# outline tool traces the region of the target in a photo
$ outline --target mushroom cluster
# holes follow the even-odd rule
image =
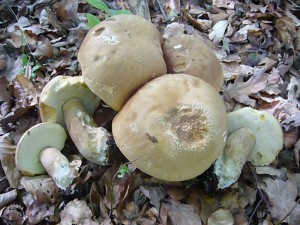
[[[225,144],[227,135],[227,118],[225,106],[218,93],[223,83],[223,76],[220,64],[210,49],[197,36],[182,36],[178,39],[164,40],[159,32],[152,23],[138,16],[130,15],[117,15],[102,22],[88,32],[79,50],[78,59],[82,69],[82,76],[84,81],[91,90],[112,109],[119,111],[112,124],[112,131],[116,144],[122,153],[141,170],[153,176],[166,180],[176,181],[190,179],[204,172],[217,158],[221,154]],[[180,61],[187,61],[190,68],[179,73],[170,69],[172,62],[170,55],[180,56],[180,52],[176,48],[180,43],[187,52],[186,56],[178,59],[176,63]],[[171,48],[175,48],[176,52],[170,52]]]
[[[261,137],[256,136],[255,124],[246,125],[242,117],[243,113],[233,113],[227,116],[226,109],[219,92],[223,84],[223,75],[221,66],[211,49],[197,35],[176,34],[163,38],[155,26],[150,22],[138,16],[132,15],[117,15],[103,21],[88,32],[78,52],[78,58],[82,71],[82,76],[76,77],[56,76],[43,89],[40,99],[40,114],[43,122],[56,123],[66,129],[78,150],[87,160],[100,165],[107,165],[110,157],[113,140],[124,156],[142,171],[157,178],[170,181],[180,181],[190,179],[199,175],[211,166],[216,159],[222,158],[222,162],[216,164],[217,171],[222,170],[226,164],[222,154],[225,146],[225,158],[247,143],[254,164],[266,164],[271,160],[259,156],[261,147],[258,143]],[[112,134],[102,127],[98,127],[92,117],[101,100],[112,109],[118,112],[112,122]],[[36,160],[41,162],[40,168],[43,173],[47,163],[42,161],[43,155],[36,151]],[[270,118],[264,114],[259,116],[259,122],[264,118],[263,124],[269,124]],[[247,158],[235,156],[241,161],[235,164],[241,166]],[[228,130],[228,118],[231,136],[226,144]],[[278,149],[271,148],[267,152],[278,152]],[[29,170],[18,167],[26,174]],[[54,173],[45,169],[55,179]],[[21,153],[16,158],[20,162]],[[233,171],[235,177],[239,172]]]

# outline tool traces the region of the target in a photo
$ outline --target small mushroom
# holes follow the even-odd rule
[[[108,150],[110,150],[112,138],[110,133],[102,127],[98,127],[93,119],[92,115],[98,106],[100,99],[93,93],[89,89],[83,81],[82,77],[77,77],[57,76],[50,81],[43,89],[40,98],[40,113],[43,122],[53,122],[58,123],[67,128],[71,138],[78,150],[85,158],[94,163],[102,165],[106,165],[108,162]]]
[[[199,36],[195,35],[189,35],[181,33],[176,33],[178,34],[168,36],[164,39],[163,46],[163,50],[164,58],[166,62],[168,73],[175,73],[177,74],[182,73],[191,75],[200,78],[209,83],[218,91],[220,91],[224,81],[223,73],[221,65],[213,52],[203,40]]]
[[[255,144],[251,156],[251,161],[253,165],[258,166],[264,166],[270,164],[276,157],[280,151],[283,147],[283,133],[280,125],[276,118],[268,112],[255,110],[249,107],[246,107],[241,109],[234,111],[228,114],[228,132],[231,133],[234,131],[244,127],[251,130],[255,136]]]
[[[114,110],[119,111],[124,104],[135,91],[145,83],[154,78],[167,73],[166,67],[161,48],[162,40],[161,34],[153,24],[140,16],[132,15],[116,15],[105,20],[90,30],[86,36],[78,52],[78,60],[82,69],[82,75],[85,82],[93,92],[99,96],[104,102]]]
[[[112,125],[113,134],[117,145],[126,158],[142,171],[157,178],[169,181],[178,181],[190,179],[204,172],[221,154],[225,145],[227,134],[227,116],[225,107],[223,102],[217,91],[208,83],[202,80],[186,74],[171,74],[162,76],[151,81],[146,84],[135,93],[126,103],[114,119]]]
[[[219,181],[218,188],[224,188],[228,187],[232,184],[237,181],[241,173],[242,169],[244,165],[249,159],[255,144],[255,136],[251,130],[244,127],[239,129],[228,135],[226,143],[223,154],[217,159],[215,163],[214,172],[217,176]]]
[[[60,152],[64,147],[67,136],[65,131],[63,127],[58,124],[50,123],[41,123],[32,127],[25,132],[21,137],[17,145],[15,158],[16,164],[17,169],[27,176],[31,176],[43,174],[47,172],[54,181],[58,187],[62,189],[66,189],[71,183],[73,179],[70,175],[72,171],[68,159]]]

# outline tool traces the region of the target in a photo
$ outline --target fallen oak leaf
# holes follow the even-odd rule
[[[202,225],[202,223],[199,214],[196,213],[196,209],[191,205],[178,203],[170,199],[168,203],[163,203],[161,209],[167,212],[167,224],[180,225]]]
[[[300,205],[295,200],[297,196],[297,187],[293,183],[293,182],[289,180],[285,181],[279,180],[274,180],[269,178],[265,182],[266,186],[262,188],[267,194],[271,205],[269,208],[272,216],[281,222],[286,222],[290,225],[299,225],[300,221]]]
[[[254,73],[245,83],[244,80],[244,76],[238,76],[234,82],[233,84],[230,84],[226,87],[225,87],[224,91],[228,93],[230,97],[241,103],[252,106],[253,107],[256,105],[256,101],[248,97],[251,96],[249,95],[255,94],[267,87],[268,74],[266,73],[265,72],[264,68],[260,68],[256,67],[254,69]]]

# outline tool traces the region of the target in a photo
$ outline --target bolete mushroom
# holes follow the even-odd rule
[[[214,172],[218,178],[218,188],[222,188],[221,189],[229,187],[232,184],[237,181],[241,173],[242,169],[244,165],[249,159],[252,153],[255,142],[255,136],[252,131],[248,128],[244,127],[234,131],[228,135],[225,147],[223,153],[215,162]]]
[[[23,174],[27,176],[31,176],[43,174],[47,172],[59,188],[66,189],[71,183],[73,179],[71,175],[72,171],[68,159],[60,152],[64,147],[67,136],[65,131],[63,127],[58,124],[52,123],[41,123],[32,127],[25,132],[21,137],[17,145],[15,158],[16,164],[17,169]]]
[[[94,121],[92,115],[98,106],[100,101],[100,99],[93,93],[89,89],[83,81],[82,77],[77,77],[57,76],[47,83],[43,89],[40,98],[40,113],[43,122],[56,122],[67,128],[68,131],[71,138],[78,150],[85,158],[94,163],[102,165],[107,165],[109,158],[109,150],[111,146],[112,140],[111,134],[107,130],[102,127],[98,127]]]
[[[86,84],[96,94],[109,106],[118,112],[124,104],[135,91],[145,83],[154,78],[166,73],[166,67],[161,48],[162,40],[160,33],[153,24],[140,16],[132,15],[118,15],[109,18],[103,21],[98,25],[91,29],[86,36],[78,52],[78,60],[82,69],[82,75]]]
[[[251,161],[253,165],[258,166],[264,166],[270,164],[276,157],[282,148],[283,146],[283,133],[280,125],[276,118],[271,114],[267,112],[254,109],[249,107],[247,107],[234,111],[228,114],[228,132],[231,133],[239,129],[244,127],[250,129],[255,136],[255,144],[251,156]]]
[[[126,103],[121,110],[115,117],[112,124],[112,130],[117,146],[127,159],[144,172],[157,178],[169,181],[178,181],[190,179],[204,172],[219,156],[222,152],[226,141],[227,133],[227,116],[225,107],[221,98],[215,88],[208,83],[198,78],[184,74],[171,74],[162,76],[151,81],[146,84],[135,93]]]
[[[224,81],[223,73],[221,65],[212,50],[208,46],[201,38],[201,37],[195,34],[193,35],[189,35],[182,33],[176,33],[178,34],[171,35],[165,38],[163,44],[163,52],[164,58],[166,62],[168,73],[182,73],[192,75],[196,77],[200,78],[209,83],[218,91],[220,91]]]

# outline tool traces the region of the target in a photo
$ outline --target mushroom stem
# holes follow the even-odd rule
[[[107,165],[108,161],[108,150],[110,149],[111,137],[110,133],[105,129],[101,127],[97,127],[96,123],[92,117],[85,108],[81,100],[76,98],[73,98],[64,103],[62,108],[66,125],[70,136],[78,150],[86,159],[97,164],[103,165]]]
[[[57,148],[50,147],[42,150],[39,156],[40,161],[43,166],[47,172],[54,181],[58,187],[62,189],[66,189],[72,182],[73,178],[70,177],[71,173],[71,168],[68,160],[67,157],[62,154]]]

